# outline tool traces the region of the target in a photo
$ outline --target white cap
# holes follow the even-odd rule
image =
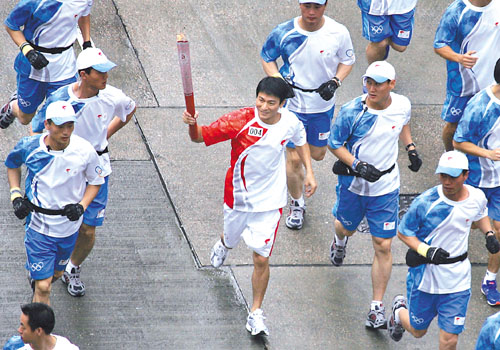
[[[457,177],[461,174],[463,170],[468,170],[469,168],[468,160],[465,154],[457,151],[450,151],[443,154],[440,159],[435,173],[439,174],[443,173],[453,177]]]
[[[300,4],[305,3],[314,3],[318,4],[323,5],[326,3],[326,0],[299,0],[299,2]]]
[[[394,80],[396,75],[394,67],[386,61],[376,61],[371,64],[368,67],[365,74],[363,75],[363,79],[370,78],[374,79],[378,83],[382,83],[388,80]]]
[[[80,53],[77,59],[77,70],[87,69],[91,67],[96,70],[103,73],[107,72],[116,66],[116,64],[108,60],[104,53],[100,49],[91,47],[84,50]]]
[[[53,123],[57,125],[61,125],[68,122],[76,122],[76,115],[73,106],[69,102],[65,101],[56,101],[48,105],[45,113],[46,117],[46,120],[52,120]]]

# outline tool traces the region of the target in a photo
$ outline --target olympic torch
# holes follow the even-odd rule
[[[184,34],[177,34],[177,47],[183,87],[186,107],[187,110],[193,117],[195,113],[194,95],[193,90],[191,68],[189,47],[189,43]],[[198,139],[197,128],[196,122],[194,125],[189,125],[189,135],[192,140]]]

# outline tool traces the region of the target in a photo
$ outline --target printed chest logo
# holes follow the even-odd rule
[[[250,128],[249,126],[248,134],[249,136],[262,137],[264,134],[264,129],[262,128],[251,126]]]
[[[66,174],[68,174],[70,176],[74,176],[78,173],[78,169],[76,169],[66,168],[65,170]]]

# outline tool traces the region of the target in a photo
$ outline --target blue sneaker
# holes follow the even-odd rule
[[[486,284],[482,284],[481,288],[481,292],[485,295],[487,303],[492,306],[495,306],[500,305],[500,294],[497,289],[497,285],[496,281],[492,280],[494,281],[487,281],[487,283]]]

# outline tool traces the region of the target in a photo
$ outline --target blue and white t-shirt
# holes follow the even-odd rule
[[[475,350],[500,350],[500,312],[498,312],[493,315],[489,316],[485,321],[482,327],[477,340]]]
[[[493,93],[490,86],[477,94],[470,100],[458,125],[454,137],[455,142],[470,142],[482,148],[490,150],[500,148],[500,100]],[[500,187],[500,162],[477,156],[467,155],[469,162],[469,174],[467,183],[476,187],[489,188]]]
[[[276,61],[280,56],[284,62],[279,71],[283,77],[294,85],[304,89],[315,89],[335,76],[337,71],[338,64],[352,65],[355,61],[353,47],[349,33],[345,26],[324,15],[325,23],[319,30],[312,32],[303,30],[298,23],[300,16],[276,26],[265,41],[261,53],[261,57],[266,62]],[[323,100],[317,92],[304,92],[298,89],[293,89],[296,95],[293,99],[288,99],[286,107],[293,112],[306,113],[318,113],[330,110],[335,102],[335,97],[328,101]]]
[[[451,257],[456,257],[465,253],[468,248],[468,239],[472,223],[481,219],[487,215],[487,199],[482,191],[469,185],[465,185],[469,195],[467,199],[457,202],[449,199],[442,193],[442,185],[438,185],[424,192],[415,199],[399,224],[398,231],[405,236],[413,236],[431,246],[439,247],[449,252]],[[465,260],[451,264],[424,264],[413,268],[409,268],[407,284],[411,287],[427,293],[436,294],[444,294],[460,292],[471,288],[471,266],[469,260]]]
[[[463,54],[471,50],[478,51],[473,55],[479,58],[472,69],[466,69],[457,62],[447,60],[447,93],[456,96],[471,96],[493,83],[494,79],[493,75],[495,63],[500,57],[500,0],[493,0],[487,6],[481,7],[474,6],[467,0],[455,0],[446,10],[437,29],[433,47],[437,49],[448,46],[456,53]]]
[[[62,151],[48,150],[43,140],[49,135],[45,134],[22,138],[6,158],[5,165],[9,168],[18,168],[25,164],[27,168],[25,187],[26,196],[34,204],[46,209],[61,209],[66,205],[80,202],[83,197],[87,183],[93,185],[100,185],[104,183],[104,179],[100,174],[100,163],[96,152],[90,143],[77,135],[72,135],[69,145]],[[27,227],[41,234],[60,238],[67,237],[77,232],[82,222],[82,217],[76,221],[70,221],[66,216],[56,215],[46,215],[32,211],[27,221]]]
[[[416,6],[418,0],[358,0],[358,5],[362,11],[371,15],[375,15],[380,16],[385,15],[404,14],[409,12],[413,10]]]
[[[70,46],[74,43],[77,37],[77,26],[79,18],[89,16],[93,0],[25,0],[19,2],[3,23],[12,30],[22,31],[27,40],[41,47],[48,48],[58,48]],[[23,54],[19,53],[15,61],[14,67],[17,72],[38,81],[47,82],[56,82],[74,77],[76,73],[76,61],[74,52],[71,48],[60,54],[42,53],[50,63],[41,70],[34,69]]]
[[[77,120],[75,126],[73,134],[81,137],[90,142],[96,151],[103,151],[108,145],[107,134],[108,126],[116,115],[121,121],[125,122],[127,117],[135,108],[136,104],[132,99],[124,94],[121,90],[109,85],[104,89],[99,91],[98,95],[85,99],[80,99],[75,96],[73,89],[78,83],[74,83],[60,88],[50,95],[43,107],[40,110],[35,118],[38,120],[45,120],[45,112],[48,105],[53,102],[58,101],[67,101],[71,103],[76,113]],[[102,172],[101,176],[108,176],[111,172],[111,167],[109,153],[105,153],[99,156],[101,164]]]
[[[399,170],[397,162],[399,137],[403,127],[409,122],[411,115],[411,102],[404,96],[391,92],[391,105],[384,110],[376,110],[368,108],[364,102],[366,95],[361,96],[343,105],[331,128],[328,144],[333,150],[345,145],[349,152],[361,161],[371,164],[381,171],[385,171],[395,165],[394,169],[375,182],[369,182],[361,177],[345,176],[339,175],[339,183],[347,187],[350,191],[359,195],[370,196],[379,196],[392,192],[400,187],[400,181]]]

